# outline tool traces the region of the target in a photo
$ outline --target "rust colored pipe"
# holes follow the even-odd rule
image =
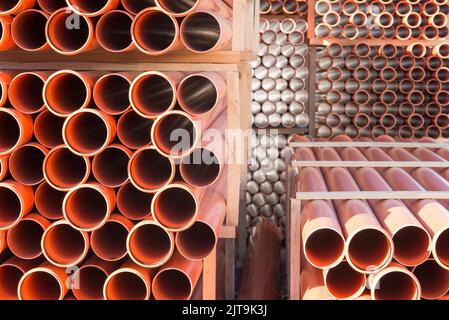
[[[45,30],[47,41],[51,48],[59,54],[72,56],[93,49],[97,46],[97,42],[95,38],[94,25],[91,19],[85,16],[79,16],[65,8],[63,8],[56,11],[49,17]]]
[[[0,108],[0,156],[8,155],[17,149],[17,148],[26,143],[32,138],[33,132],[33,122],[32,118],[28,115],[23,114],[13,109],[7,108]]]
[[[8,95],[11,105],[17,110],[25,114],[32,114],[40,112],[46,108],[43,99],[42,92],[45,82],[48,77],[48,73],[44,72],[25,72],[19,74],[14,77],[9,85],[8,91]]]
[[[15,47],[15,44],[12,38],[11,31],[11,26],[13,19],[9,16],[0,16],[0,51],[4,51],[9,50]]]
[[[71,291],[77,300],[104,300],[103,290],[104,284],[109,275],[120,266],[120,262],[115,262],[105,261],[95,256],[91,256],[78,270],[74,272],[72,281],[76,283],[75,284]]]
[[[39,143],[47,148],[53,148],[64,143],[62,136],[62,130],[64,122],[64,118],[58,117],[48,110],[44,110],[35,118],[34,125],[34,135],[36,139]]]
[[[208,1],[194,0],[155,0],[156,5],[163,11],[167,14],[176,17],[183,17],[199,11],[206,11],[210,10],[224,16],[230,16],[231,12],[230,7],[222,1],[212,0]]]
[[[42,261],[41,259],[27,260],[22,259],[13,256],[4,262],[0,265],[0,282],[3,284],[0,288],[0,300],[18,300],[18,288],[20,280],[25,273],[30,270],[38,266]]]
[[[9,171],[8,168],[8,163],[9,157],[7,156],[3,156],[5,157],[0,157],[0,181],[2,181],[7,175]]]
[[[433,55],[437,55],[439,57],[443,59],[445,59],[449,58],[449,44],[443,43],[442,43],[433,47],[432,52]]]
[[[94,109],[84,109],[73,112],[66,120],[63,127],[63,139],[68,148],[74,153],[81,156],[93,156],[101,152],[115,139],[116,133],[116,126],[115,119],[111,116],[101,111]],[[80,130],[80,128],[84,128],[84,130]]]
[[[92,96],[92,88],[95,81],[95,77],[92,73],[78,72],[71,70],[62,70],[54,73],[48,78],[44,86],[43,93],[44,102],[49,110],[59,117],[66,117],[75,111],[85,108],[90,104]]]
[[[126,217],[131,220],[142,220],[146,218],[151,215],[151,205],[154,194],[141,191],[134,186],[130,181],[120,188],[117,194],[117,207],[122,214]]]
[[[40,183],[44,180],[43,171],[42,169],[44,160],[48,151],[46,148],[36,143],[29,143],[18,148],[12,153],[9,159],[9,170],[12,177],[17,181],[22,184],[30,186],[36,185]]]
[[[173,181],[175,174],[175,164],[173,160],[164,156],[160,153],[152,146],[137,150],[133,155],[132,155],[128,165],[128,174],[131,182],[136,188],[144,192],[154,192],[165,186]],[[153,165],[148,166],[148,162]]]
[[[416,42],[407,47],[406,50],[407,52],[415,58],[422,58],[426,55],[427,51],[426,47],[422,44],[422,43]]]
[[[96,180],[103,185],[110,188],[115,188],[124,185],[128,180],[128,163],[132,153],[129,149],[120,144],[112,144],[107,147],[100,153],[95,156],[92,163],[92,172]]]
[[[175,252],[170,260],[158,271],[153,280],[153,295],[156,300],[189,300],[195,288],[202,271],[202,262],[187,259],[182,256],[179,252]]]
[[[151,143],[151,130],[153,125],[153,121],[142,117],[138,114],[132,110],[130,110],[121,115],[117,123],[117,135],[121,142],[127,147],[131,149],[138,149],[147,146]]]
[[[365,289],[366,285],[366,275],[355,270],[345,261],[341,261],[338,265],[333,267],[329,269],[324,269],[323,274],[324,284],[326,288],[330,295],[339,300],[347,299],[352,300],[358,297],[362,294]]]
[[[63,218],[63,201],[65,197],[65,192],[55,189],[48,184],[47,182],[43,182],[36,190],[35,195],[35,205],[40,214],[48,219],[53,220],[58,220]]]
[[[430,300],[438,299],[442,297],[448,292],[449,288],[449,271],[443,268],[439,265],[432,259],[430,259],[412,269],[413,273],[419,281],[421,288],[421,294],[422,298]]]
[[[26,272],[20,279],[18,287],[18,296],[20,300],[63,300],[68,291],[67,282],[68,275],[65,269],[55,266],[48,262],[44,262],[43,264]]]
[[[18,224],[23,217],[30,212],[34,205],[34,193],[32,188],[28,186],[22,185],[15,181],[11,180],[7,180],[7,181],[0,183],[0,230],[6,230],[13,227]]]
[[[88,158],[73,154],[66,146],[62,145],[57,147],[56,147],[49,152],[46,157],[43,164],[44,177],[50,186],[58,190],[67,191],[87,181],[90,174],[90,162]]]
[[[0,72],[0,107],[4,106],[7,101],[8,97],[8,88],[11,81],[13,77],[13,75],[9,73],[4,72]],[[0,20],[1,22],[1,18],[0,16]],[[0,46],[1,48],[1,44],[0,42]]]
[[[41,243],[44,257],[54,265],[60,267],[67,267],[77,265],[86,257],[89,249],[89,237],[87,232],[83,232],[73,228],[66,220],[60,220],[55,222],[46,229],[43,235]]]
[[[91,233],[90,240],[92,251],[100,258],[106,261],[119,261],[127,255],[126,241],[129,233],[134,225],[129,219],[119,214],[112,214],[104,225]]]
[[[227,50],[231,49],[232,31],[232,23],[227,17],[219,15],[211,11],[203,11],[190,14],[184,18],[180,27],[180,39],[184,46],[189,50],[195,53],[204,53],[221,50]]]
[[[70,190],[65,196],[63,204],[63,213],[65,218],[72,227],[81,231],[92,231],[97,229],[104,225],[109,218],[116,204],[116,198],[114,190],[97,183],[91,183],[78,186]]]
[[[66,0],[68,6],[71,10],[79,15],[89,17],[93,17],[103,15],[112,10],[116,9],[121,1],[119,0],[104,0],[100,1],[80,0]]]
[[[133,76],[131,73],[111,73],[105,75],[98,79],[93,88],[93,98],[97,107],[104,112],[110,115],[118,115],[122,114],[130,109],[129,93]]]
[[[300,275],[301,279],[300,286],[301,284],[301,300],[335,300],[335,298],[330,295],[324,284],[323,274],[322,270],[315,268],[309,264],[305,264],[305,267],[301,271]]]
[[[200,205],[195,223],[189,229],[176,233],[176,246],[179,252],[188,259],[196,260],[200,260],[205,258],[211,254],[215,248],[219,237],[219,233],[226,214],[226,201],[220,194],[211,190],[206,192]]]
[[[245,260],[242,277],[241,286],[239,291],[238,300],[271,300],[280,299],[280,267],[281,233],[279,227],[264,218],[255,228],[255,231],[249,242],[249,246]]]
[[[168,185],[160,189],[155,195],[152,201],[152,211],[154,219],[168,230],[177,232],[185,230],[192,226],[198,214],[198,190],[193,190],[182,184],[178,183]]]
[[[96,25],[95,32],[96,39],[101,47],[110,52],[119,53],[130,51],[135,48],[132,40],[131,31],[131,26],[133,21],[133,17],[129,12],[118,10],[114,10],[102,15]]]
[[[40,8],[46,12],[50,14],[51,14],[59,9],[63,8],[67,6],[67,3],[63,0],[37,0],[37,2]]]
[[[49,14],[39,10],[30,9],[22,12],[15,16],[11,25],[11,36],[16,45],[22,49],[28,51],[38,51],[49,48],[45,34],[45,28]]]
[[[35,0],[13,0],[9,1],[3,1],[0,5],[0,15],[8,15],[17,14],[20,12],[33,7],[35,3]]]
[[[131,34],[134,45],[142,52],[148,55],[162,55],[168,52],[182,49],[183,46],[179,38],[180,36],[179,26],[177,21],[174,17],[167,14],[157,8],[147,8],[147,9],[140,11],[134,19],[131,26]]]
[[[173,233],[167,230],[153,220],[145,220],[135,225],[129,233],[126,242],[126,247],[129,255],[134,262],[143,267],[150,268],[154,268],[162,266],[170,259],[173,254],[175,245]]]
[[[198,143],[201,135],[198,125],[188,114],[180,111],[170,111],[156,119],[152,127],[151,136],[155,148],[165,156],[176,159],[178,159],[190,154]]]
[[[421,286],[414,274],[404,267],[395,263],[393,263],[376,274],[371,276],[369,280],[370,284],[371,296],[373,300],[419,300],[421,296]]]
[[[156,7],[155,1],[153,0],[121,0],[121,3],[124,8],[133,15],[136,15],[143,10],[148,8],[152,8]]]
[[[154,277],[155,269],[144,268],[128,260],[118,269],[110,274],[105,281],[103,289],[103,295],[105,300],[149,300],[151,295],[151,285],[153,277]]]
[[[42,255],[41,239],[45,230],[50,226],[51,222],[39,214],[37,213],[31,213],[23,218],[19,223],[10,229],[7,234],[7,240],[8,246],[14,255],[20,258],[29,260],[37,258]]]
[[[132,108],[142,117],[150,119],[154,119],[168,111],[173,109],[177,100],[177,87],[183,76],[183,74],[178,72],[169,72],[163,73],[155,71],[150,71],[141,74],[135,78],[131,85],[129,93],[129,98]]]

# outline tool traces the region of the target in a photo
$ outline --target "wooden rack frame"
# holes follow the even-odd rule
[[[296,192],[297,177],[300,169],[304,167],[315,167],[319,168],[330,167],[401,167],[449,168],[449,161],[442,162],[424,161],[346,161],[297,161],[289,158],[287,169],[287,230],[286,234],[288,255],[287,260],[288,288],[289,299],[294,300],[301,300],[300,274],[301,266],[300,255],[301,245],[301,201],[317,200],[382,199],[449,199],[449,192],[443,191],[428,191],[424,192],[408,191],[392,191],[388,192],[378,191],[340,192]],[[389,148],[393,147],[412,148],[449,148],[449,142],[423,143],[401,142],[314,142],[293,142],[289,144],[293,149],[297,148],[342,147],[370,147]]]

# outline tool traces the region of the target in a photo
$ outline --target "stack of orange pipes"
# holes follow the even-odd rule
[[[225,148],[221,134],[228,123],[225,108],[227,103],[226,82],[221,74],[212,72],[185,74],[178,72],[112,73],[82,72],[64,70],[55,72],[1,73],[0,148],[0,299],[64,299],[70,291],[79,299],[190,299],[202,271],[202,260],[214,250],[226,210]],[[208,128],[217,130],[222,138],[211,141],[203,135]],[[179,137],[179,129],[189,135],[181,149],[171,136]],[[69,284],[67,270],[76,271]]]
[[[166,0],[143,1],[119,0],[97,1],[71,0],[62,1],[42,0],[17,0],[0,3],[0,22],[1,26],[0,51],[7,50],[17,47],[27,51],[41,51],[51,49],[63,55],[75,55],[100,47],[109,52],[125,52],[137,49],[148,55],[160,55],[170,52],[186,49],[195,53],[205,53],[213,51],[230,49],[232,33],[231,8],[222,0],[192,1]],[[66,22],[73,25],[73,29],[66,26]]]
[[[347,200],[310,200],[303,204],[301,213],[302,257],[301,286],[303,299],[373,299],[377,300],[408,299],[442,299],[449,291],[449,262],[447,254],[449,243],[449,209],[447,200],[358,200]],[[449,178],[447,170],[426,168],[378,168],[362,167],[358,168],[330,167],[320,169],[315,167],[304,167],[299,170],[297,191],[310,192],[343,191],[349,192],[368,191],[449,191]],[[449,155],[446,149],[426,149],[422,148],[406,149],[394,147],[385,149],[376,147],[360,148],[349,147],[339,148],[322,147],[316,148],[300,148],[296,150],[294,158],[301,161],[430,161],[449,162]],[[338,141],[352,141],[347,135],[333,138]],[[378,137],[378,141],[394,141],[390,136]],[[305,141],[303,137],[295,136],[294,141]]]

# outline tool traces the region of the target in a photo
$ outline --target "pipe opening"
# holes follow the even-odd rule
[[[130,182],[121,187],[117,194],[117,206],[120,211],[123,215],[129,219],[134,220],[141,220],[147,218],[151,213],[151,206],[152,200],[154,195],[150,193],[146,193],[141,191],[134,187]]]
[[[135,272],[124,270],[126,271],[121,271],[110,277],[105,289],[105,298],[108,300],[146,300],[149,295],[149,289],[143,278]]]
[[[159,223],[168,228],[173,229],[180,229],[184,228],[193,222],[197,213],[197,202],[193,194],[187,190],[179,187],[173,187],[166,189],[159,193],[154,200],[153,214]]]
[[[396,10],[397,14],[401,16],[405,16],[410,13],[412,12],[412,7],[410,3],[406,2],[399,2],[396,6]]]
[[[38,0],[38,3],[41,8],[41,9],[50,14],[58,10],[59,9],[64,8],[68,5],[67,4],[64,0]]]
[[[62,295],[62,290],[61,285],[58,279],[50,271],[38,270],[32,272],[28,274],[21,280],[20,291],[20,295],[22,300],[59,300]]]
[[[107,275],[100,267],[88,265],[80,268],[77,272],[77,276],[79,280],[79,288],[73,287],[72,291],[75,297],[79,300],[104,300],[103,291],[103,285],[107,279]]]
[[[78,228],[87,229],[93,229],[103,224],[108,217],[108,213],[110,210],[106,196],[100,191],[92,187],[87,187],[87,186],[73,191],[65,198],[65,218]]]
[[[39,183],[44,179],[42,166],[46,155],[46,152],[40,148],[34,145],[25,145],[13,152],[10,158],[9,163],[9,169],[11,174],[16,181],[25,185],[35,185]]]
[[[412,35],[411,31],[408,27],[401,25],[396,28],[397,37],[400,39],[404,40],[408,40]]]
[[[449,69],[447,68],[441,68],[437,70],[437,79],[442,82],[444,83],[449,81]]]
[[[414,300],[419,298],[419,294],[420,290],[415,280],[410,275],[403,271],[392,271],[380,277],[374,288],[374,300]]]
[[[59,73],[48,80],[44,88],[44,98],[48,107],[52,110],[56,111],[57,114],[68,115],[86,106],[89,101],[89,89],[83,80],[80,75],[69,73]]]
[[[146,191],[149,190],[156,190],[171,182],[173,178],[174,172],[173,164],[170,159],[162,155],[156,150],[153,148],[142,150],[137,152],[130,161],[129,174],[132,181],[138,188],[141,188]],[[151,163],[151,166],[147,165]]]
[[[44,103],[42,93],[44,85],[44,81],[41,77],[36,74],[32,73],[22,73],[15,77],[11,82],[9,88],[9,98],[10,102],[14,108],[21,112],[26,114],[30,114],[38,112],[45,106]]]
[[[327,25],[332,26],[330,27],[337,26],[340,22],[340,16],[335,12],[329,12],[324,15],[323,20]]]
[[[394,22],[393,17],[390,13],[384,12],[382,12],[377,16],[378,22],[383,28],[388,28],[392,26],[393,22]]]
[[[293,0],[286,0],[283,5],[283,8],[285,12],[292,14],[296,13],[299,9],[299,2],[297,2]]]
[[[59,117],[47,110],[46,110],[38,114],[35,120],[34,125],[34,135],[38,142],[48,148],[53,148],[64,143],[62,135],[62,130],[64,122],[64,118]]]
[[[443,58],[448,58],[449,56],[449,44],[442,44],[438,46],[438,54]]]
[[[18,298],[17,292],[19,283],[24,273],[20,268],[12,264],[4,264],[0,266],[0,283],[2,284],[0,287],[0,300],[17,300]]]
[[[68,148],[62,147],[64,148],[56,149],[48,154],[46,159],[44,162],[44,174],[48,182],[55,187],[67,190],[72,188],[80,184],[86,180],[89,172],[89,167],[88,160],[83,157],[73,154]]]
[[[355,270],[346,262],[342,262],[334,268],[329,269],[325,277],[325,281],[327,289],[331,295],[338,299],[345,299],[354,298],[360,294],[365,287],[366,283],[366,278],[364,274],[360,273]]]
[[[87,252],[87,244],[82,232],[77,230],[65,223],[61,224],[55,224],[49,227],[44,234],[42,241],[43,252],[49,260],[57,264],[67,266],[75,265],[83,259]]]
[[[439,12],[441,13],[436,13],[432,18],[433,26],[437,28],[442,28],[446,26],[447,22],[447,16],[443,13]]]
[[[156,7],[155,1],[153,0],[121,0],[122,6],[129,12],[134,15],[136,15],[143,10],[147,8]]]
[[[413,132],[410,128],[405,126],[401,126],[398,133],[400,138],[405,139],[414,137],[413,136]]]
[[[358,67],[354,72],[354,78],[359,81],[365,81],[369,79],[370,75],[370,71],[365,67]]]
[[[437,28],[433,26],[426,26],[424,29],[424,37],[428,40],[436,40],[438,37],[439,33]]]
[[[11,114],[3,110],[0,110],[0,153],[4,153],[9,151],[15,147],[19,142],[21,135],[22,135],[20,125],[17,119]]]
[[[384,80],[388,82],[395,80],[396,76],[396,72],[394,68],[388,66],[384,68],[383,68],[381,72],[381,76],[383,79]]]
[[[441,87],[441,84],[438,80],[434,79],[429,79],[426,83],[426,89],[429,94],[435,94],[440,91]]]
[[[129,251],[130,255],[140,264],[147,266],[158,266],[166,262],[170,257],[173,251],[173,245],[172,240],[168,232],[158,225],[150,223],[152,224],[143,224],[131,231],[128,241]]]
[[[158,2],[161,7],[167,11],[168,11],[175,14],[184,14],[190,11],[191,10],[198,4],[199,0],[159,0]]]
[[[355,39],[357,37],[358,33],[358,29],[356,27],[352,26],[345,26],[343,30],[343,37],[347,39]]]
[[[57,50],[67,53],[73,53],[79,51],[88,44],[91,37],[92,29],[86,17],[79,16],[72,12],[66,12],[65,10],[61,10],[60,12],[50,17],[47,23],[46,32],[47,32],[48,40]],[[68,28],[66,23],[73,23],[76,16],[76,28]]]
[[[402,264],[409,266],[412,266],[420,264],[428,258],[430,253],[430,238],[428,233],[422,228],[414,226],[407,226],[402,228],[397,232],[393,235],[392,239],[395,247],[394,254],[395,259]]]
[[[183,231],[178,233],[176,239],[176,245],[181,254],[190,259],[204,259],[212,252],[215,247],[217,240],[214,230],[207,224],[201,221],[196,221],[191,227]]]
[[[436,56],[432,56],[428,58],[427,62],[429,69],[433,70],[433,71],[437,70],[443,66],[443,60],[439,57]]]
[[[181,31],[181,37],[185,45],[190,49],[197,52],[206,52],[212,50],[218,43],[222,35],[222,32],[220,24],[214,15],[204,12],[198,12],[190,15],[184,19]]]
[[[18,0],[2,0],[0,4],[0,12],[5,12],[9,11],[13,9],[20,4]]]
[[[428,126],[426,131],[426,135],[431,138],[436,139],[440,138],[442,135],[442,130],[435,126]]]
[[[348,258],[354,266],[363,271],[372,271],[383,267],[389,260],[391,253],[391,248],[389,239],[384,233],[376,229],[369,229],[367,228],[356,233],[350,240],[348,244]]]
[[[131,28],[133,18],[123,11],[111,11],[101,17],[96,26],[96,37],[100,45],[106,50],[114,52],[120,52],[128,49],[132,45]]]
[[[267,0],[261,0],[260,3],[260,10],[261,14],[268,14],[271,8],[270,2]]]
[[[92,249],[97,256],[104,260],[109,261],[116,261],[124,257],[127,253],[126,244],[126,240],[128,236],[128,230],[124,225],[117,221],[109,220],[100,228],[91,232],[91,243]]]
[[[437,94],[436,98],[437,102],[443,106],[447,106],[449,103],[449,92],[447,91],[439,91]]]
[[[320,1],[316,3],[315,8],[316,12],[320,15],[324,15],[330,11],[331,11],[331,6],[329,2],[324,1]],[[350,9],[349,7],[348,5],[348,9]]]
[[[176,99],[175,94],[175,88],[168,78],[161,74],[147,74],[138,78],[131,88],[131,99],[134,106],[137,110],[147,116],[156,117],[171,109],[175,103]]]
[[[332,58],[336,58],[340,56],[343,52],[343,48],[340,44],[334,43],[331,44],[327,46],[327,51],[328,55]]]
[[[64,131],[65,139],[68,145],[77,152],[83,154],[92,154],[102,149],[108,142],[110,133],[104,119],[98,114],[90,112],[82,112],[72,116],[66,120]],[[80,128],[84,128],[81,131]]]
[[[158,273],[155,278],[153,282],[153,289],[154,295],[157,300],[188,300],[190,297],[193,289],[191,283],[189,279],[185,273],[179,270],[175,269],[167,269]]]
[[[95,177],[97,181],[106,186],[112,188],[118,187],[124,184],[128,179],[128,172],[127,170],[129,159],[130,158],[127,152],[119,147],[115,146],[110,146],[95,156],[92,165],[92,170]]]
[[[180,169],[181,174],[184,180],[189,184],[196,187],[205,187],[210,185],[217,180],[219,176],[221,171],[220,166],[220,161],[216,155],[211,150],[204,148],[198,148],[193,151],[190,155],[186,157],[181,160]]]
[[[387,90],[381,94],[381,99],[382,103],[386,104],[387,105],[392,105],[396,102],[397,98],[396,94],[393,91]]]
[[[4,186],[0,186],[0,228],[8,228],[18,222],[21,217],[22,210],[22,203],[20,199],[18,194],[11,189]]]
[[[421,22],[421,17],[418,13],[412,12],[406,16],[406,23],[412,28],[416,28],[420,26]]]
[[[383,56],[378,55],[373,58],[373,66],[375,70],[381,70],[385,67],[387,66],[387,59]]]
[[[47,41],[45,34],[45,28],[47,21],[46,15],[41,12],[37,10],[28,10],[22,12],[15,17],[12,24],[11,29],[11,34],[15,43],[21,48],[25,50],[33,51],[41,49],[46,45]]]
[[[57,220],[63,218],[63,201],[65,197],[65,192],[60,191],[53,188],[47,183],[42,183],[37,189],[35,195],[35,205],[40,214],[49,219],[53,220]]]
[[[191,119],[184,114],[176,113],[171,113],[160,118],[154,128],[153,143],[165,154],[171,156],[181,156],[189,153],[196,143],[198,136],[197,128]]]
[[[128,147],[134,149],[138,149],[147,145],[151,143],[151,129],[153,125],[153,120],[146,119],[140,116],[134,111],[129,111],[121,116],[117,124],[117,134],[121,142]]]
[[[408,96],[409,102],[413,105],[419,105],[423,103],[425,99],[425,98],[424,94],[420,91],[415,90],[411,92],[410,92]]]
[[[117,115],[122,113],[126,111],[130,106],[129,96],[129,92],[131,84],[126,78],[118,74],[109,74],[99,79],[94,88],[93,92],[93,96],[95,103],[98,107],[98,108],[107,113],[113,115]]]
[[[445,295],[449,288],[449,271],[440,267],[434,260],[428,260],[414,268],[413,273],[417,278],[421,286],[421,292],[422,298],[427,299],[437,299]]]
[[[410,49],[411,53],[415,58],[419,58],[424,56],[426,53],[426,47],[423,45],[419,43],[414,43],[411,47]]]
[[[381,124],[384,128],[389,129],[393,128],[396,124],[396,119],[394,115],[388,114],[384,114],[381,119]]]
[[[107,4],[108,4],[109,0],[98,0],[94,1],[90,0],[68,0],[71,6],[78,10],[80,12],[87,14],[93,14],[97,13],[103,9],[104,9]]]
[[[324,24],[320,24],[316,26],[315,30],[315,34],[316,34],[318,38],[324,38],[329,36],[331,31],[329,27],[330,26],[328,26]]]
[[[135,18],[132,33],[136,42],[136,44],[144,50],[150,53],[159,53],[168,49],[173,46],[177,39],[178,33],[178,26],[176,20],[165,13],[156,10],[154,11],[147,11],[143,13]]]
[[[438,261],[443,265],[447,267],[449,267],[449,229],[445,229],[445,230],[438,234],[438,235],[435,240],[434,238],[435,244],[435,249],[434,254]]]
[[[307,258],[313,265],[319,268],[323,268],[328,267],[332,264],[339,260],[344,250],[344,240],[340,234],[334,230],[330,229],[319,229],[308,237],[304,245],[304,251]]]
[[[11,251],[17,256],[23,259],[32,259],[36,258],[42,254],[41,241],[44,232],[44,228],[41,224],[34,220],[28,219],[23,219],[13,228],[9,229],[7,237],[8,241],[8,245]]]
[[[419,129],[423,127],[424,123],[424,119],[421,115],[417,114],[414,114],[413,116],[412,114],[408,120],[408,122],[409,124],[412,129]]]

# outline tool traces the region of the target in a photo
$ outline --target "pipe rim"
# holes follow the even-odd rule
[[[117,275],[121,273],[131,273],[136,276],[140,278],[145,285],[146,290],[146,294],[144,300],[149,300],[151,296],[151,287],[147,282],[145,278],[138,270],[129,267],[125,267],[117,270],[116,270],[109,275],[106,280],[103,287],[103,296],[105,300],[110,300],[108,296],[108,287],[111,280]]]
[[[131,33],[130,36],[129,40],[129,45],[124,48],[120,49],[113,48],[107,44],[105,42],[100,35],[100,26],[104,23],[106,19],[113,15],[122,15],[127,16],[129,19],[130,17],[131,25],[134,18],[128,11],[120,10],[113,10],[106,13],[100,17],[96,25],[95,30],[95,36],[100,46],[104,49],[110,52],[117,53],[121,53],[129,51],[133,49],[134,45]]]
[[[44,156],[42,162],[42,164],[48,152],[47,148],[39,144],[33,142],[22,145],[18,148],[10,155],[8,168],[11,175],[14,180],[26,186],[34,186],[40,184],[45,180],[42,172],[42,178],[39,180],[31,181],[27,181],[16,172],[16,165],[13,165],[15,157],[17,156],[17,151],[22,151],[26,148],[30,148],[41,152]]]
[[[14,229],[23,221],[29,221],[33,222],[39,226],[42,230],[42,236],[44,232],[46,227],[42,222],[43,221],[39,221],[39,216],[38,216],[31,214],[30,215],[23,217],[19,223],[14,227],[9,229],[12,230],[8,232],[6,236],[6,241],[8,245],[8,246],[15,256],[20,257],[18,258],[29,260],[37,258],[43,255],[42,250],[40,246],[40,242],[39,241],[40,252],[34,255],[30,255],[24,256],[26,255],[17,254],[17,249],[11,249],[15,247],[13,246],[15,245],[11,246],[12,241],[11,239],[11,235],[12,231],[15,231]],[[0,249],[1,247],[1,242],[0,244]]]
[[[178,242],[182,241],[178,239],[183,236],[183,232],[178,232],[175,236],[175,244],[176,248],[178,251],[184,258],[194,260],[200,260],[204,259],[208,257],[212,254],[213,250],[213,249],[207,252],[200,255],[195,255],[189,254],[185,251],[183,246]],[[218,242],[218,236],[219,236],[215,231],[209,224],[204,221],[200,220],[196,220],[192,226],[193,227],[196,223],[201,224],[205,226],[210,229],[214,236],[214,243],[212,247],[213,248],[215,248]],[[190,229],[187,229],[183,231],[187,231]]]
[[[106,14],[108,11],[112,11],[107,7],[114,4],[115,3],[119,4],[119,0],[106,0],[106,2],[102,8],[98,10],[93,12],[89,12],[85,10],[83,10],[76,5],[72,4],[72,0],[66,0],[67,7],[72,11],[78,15],[81,16],[89,17],[94,17]]]
[[[47,38],[44,43],[44,44],[39,47],[35,48],[31,48],[24,45],[22,41],[18,41],[16,32],[18,18],[22,17],[26,14],[32,13],[35,14],[39,14],[45,17],[46,21],[48,21],[49,15],[43,10],[32,9],[29,9],[22,11],[14,17],[14,18],[11,24],[11,36],[15,44],[16,45],[23,50],[30,52],[33,52],[40,51],[48,47],[48,43]]]
[[[0,11],[0,13],[2,16],[5,15],[9,15],[16,14],[16,13],[21,11],[22,8],[21,7],[23,4],[22,0],[18,0],[16,4],[12,7],[9,9],[4,11]]]
[[[412,300],[419,300],[421,296],[421,287],[419,281],[413,273],[404,268],[399,267],[395,266],[390,266],[380,271],[375,275],[374,276],[372,282],[370,285],[370,289],[371,299],[373,300],[377,300],[376,297],[376,289],[379,285],[379,283],[382,277],[390,273],[396,273],[396,272],[405,274],[411,278],[415,285],[415,291],[416,291]]]
[[[91,248],[95,255],[102,259],[102,260],[109,261],[118,261],[124,258],[128,255],[128,251],[126,250],[125,249],[121,256],[115,257],[113,259],[105,256],[103,253],[100,253],[101,250],[98,250],[97,241],[96,239],[97,233],[101,228],[96,229],[98,230],[93,230],[91,234],[90,235],[90,240]],[[122,220],[124,219],[119,219],[118,217],[114,217],[113,213],[108,220],[103,226],[103,228],[106,224],[111,223],[113,223],[120,224],[126,231],[129,234],[131,228]],[[124,218],[128,219],[130,219],[124,216],[123,216]],[[131,224],[133,224],[132,221]]]
[[[106,279],[107,279],[108,276],[107,271],[98,264],[90,263],[89,263],[82,266],[73,273],[73,279],[81,279],[81,271],[85,269],[92,268],[97,270],[103,273]],[[97,298],[87,297],[88,296],[85,292],[81,293],[83,291],[80,286],[80,288],[72,288],[71,291],[76,299],[79,300],[102,300]],[[102,294],[102,298],[104,298],[103,296]],[[100,291],[103,292],[103,290]]]
[[[25,273],[20,280],[18,286],[18,294],[19,300],[24,300],[22,293],[22,288],[23,284],[27,278],[28,277],[34,273],[41,272],[46,273],[50,275],[58,282],[59,286],[60,294],[58,300],[63,300],[64,298],[64,288],[65,288],[64,284],[57,274],[51,269],[46,267],[38,267],[33,269],[32,269]]]
[[[118,111],[112,111],[114,110],[108,108],[106,104],[102,102],[102,99],[100,99],[99,87],[102,82],[106,81],[110,78],[117,77],[122,79],[126,81],[129,85],[129,87],[131,87],[131,83],[130,79],[123,74],[121,73],[109,73],[100,77],[96,82],[93,88],[93,94],[92,94],[95,104],[99,109],[107,114],[115,116],[124,114],[125,113],[131,109],[131,105],[130,102],[126,109]]]
[[[167,8],[167,6],[162,3],[161,0],[155,0],[155,3],[157,7],[158,8],[166,14],[177,18],[180,17],[184,17],[194,12],[201,2],[201,0],[195,0],[195,2],[193,6],[189,9],[185,11],[181,12],[176,12]]]
[[[327,293],[331,296],[338,300],[353,300],[359,297],[365,290],[366,286],[368,282],[366,277],[367,276],[362,273],[361,273],[356,270],[353,271],[357,272],[360,275],[364,277],[364,284],[355,292],[351,295],[346,297],[338,297],[333,294],[329,288],[328,281],[328,277],[333,268],[337,267],[340,263],[336,265],[332,267],[324,269],[323,272],[323,276],[324,286]],[[348,262],[348,265],[351,269],[351,264],[350,266]],[[345,261],[341,262],[341,263],[345,263]]]
[[[199,148],[195,148],[192,153],[188,156],[182,159],[181,160],[179,164],[179,171],[184,181],[190,185],[194,187],[202,188],[211,186],[212,185],[219,180],[220,177],[223,169],[223,165],[224,165],[220,160],[216,153],[211,150],[211,148],[205,147],[201,147]],[[211,157],[217,160],[217,161],[212,163],[212,165],[218,165],[219,169],[217,175],[215,176],[213,180],[209,180],[206,184],[201,184],[196,182],[192,179],[191,179],[190,175],[186,173],[187,168],[185,167],[190,165],[191,164],[186,164],[185,165],[184,160],[190,160],[190,156],[193,156],[193,154],[197,150],[207,150],[210,154],[214,155]]]
[[[407,267],[412,267],[420,264],[424,262],[429,258],[432,253],[431,246],[432,248],[432,239],[428,231],[423,227],[419,225],[415,224],[406,224],[395,230],[391,238],[392,238],[393,244],[394,242],[395,236],[401,231],[407,228],[415,228],[424,234],[425,234],[428,241],[428,244],[427,249],[425,255],[421,257],[419,262],[409,263],[402,259],[396,257],[397,249],[393,255],[397,262],[398,261],[401,265],[403,265]]]
[[[23,218],[25,215],[25,200],[18,190],[12,185],[10,183],[6,182],[1,182],[0,185],[0,189],[3,188],[7,189],[15,194],[20,204],[20,211],[18,214],[17,218],[11,223],[6,226],[0,226],[0,232],[5,231],[16,226]]]
[[[9,93],[12,89],[10,88],[13,87],[17,81],[21,80],[21,78],[30,76],[35,77],[42,81],[42,88],[45,86],[46,78],[42,73],[30,71],[26,71],[18,74],[12,79],[7,89],[8,91],[8,97],[13,108],[22,113],[30,115],[40,113],[46,109],[47,109],[46,104],[44,99],[42,105],[39,109],[30,111],[25,109],[26,108],[22,108],[22,106],[18,107],[18,103],[16,101],[15,103],[11,102],[11,97],[14,96]],[[0,82],[3,87],[3,83]]]
[[[317,229],[310,233],[308,235],[303,241],[302,248],[305,257],[309,263],[313,266],[317,268],[324,269],[328,269],[332,268],[336,266],[342,262],[345,256],[345,240],[343,236],[339,230],[335,228],[331,227],[323,227],[318,229]],[[306,249],[306,247],[310,237],[316,232],[323,231],[321,230],[325,230],[332,231],[341,238],[342,242],[342,249],[340,254],[338,258],[332,263],[324,265],[319,265],[314,262],[310,258]]]
[[[167,268],[165,268],[161,270],[159,270],[153,279],[153,286],[156,281],[161,274],[167,271],[176,271],[181,273],[188,279],[190,286],[190,293],[186,299],[186,300],[190,300],[194,290],[194,286],[191,279],[190,278],[187,273],[179,268],[171,267]],[[153,295],[154,295],[156,300],[158,300],[155,294],[155,292],[153,289]]]
[[[19,135],[15,144],[8,149],[3,150],[5,151],[0,150],[0,156],[4,156],[10,154],[15,150],[23,143],[24,135],[25,128],[23,123],[20,119],[20,113],[14,109],[6,108],[0,108],[0,115],[1,113],[5,113],[7,114],[14,119],[19,129]]]

